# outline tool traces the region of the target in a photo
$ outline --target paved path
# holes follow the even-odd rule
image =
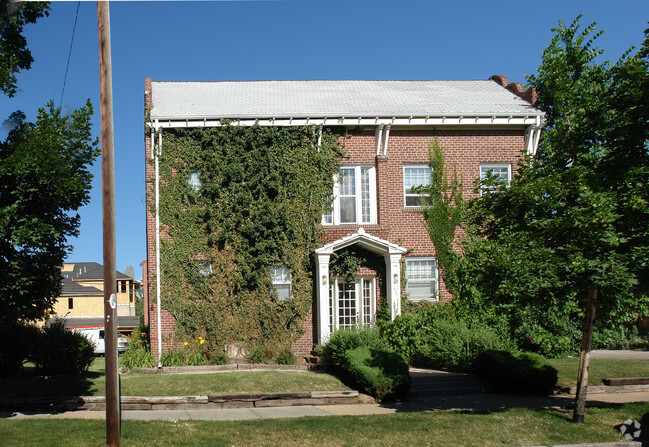
[[[591,351],[591,358],[611,359],[644,359],[649,360],[649,351],[643,351],[621,350],[595,350]]]

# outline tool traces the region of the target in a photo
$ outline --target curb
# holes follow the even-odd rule
[[[198,410],[244,408],[279,407],[311,405],[311,406],[359,404],[359,391],[313,391],[311,392],[285,393],[261,393],[227,394],[185,396],[121,396],[121,410]],[[0,410],[9,411],[67,411],[80,410],[105,411],[105,396],[78,396],[74,397],[26,398],[8,398],[0,399]]]

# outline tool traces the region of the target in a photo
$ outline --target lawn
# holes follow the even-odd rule
[[[601,385],[604,378],[625,377],[649,377],[649,361],[645,360],[627,359],[591,359],[589,370],[589,385]],[[579,362],[579,357],[574,358],[552,359],[549,362],[557,369],[559,378],[558,383],[562,387],[575,385],[577,378]]]
[[[235,393],[274,392],[331,391],[348,390],[338,379],[329,374],[318,372],[294,371],[261,371],[223,372],[211,374],[159,374],[135,372],[120,374],[121,395],[127,396],[196,395]],[[80,377],[33,377],[26,375],[18,377],[0,378],[0,397],[73,396],[77,395],[94,396],[105,394],[105,382],[104,359],[99,357],[93,363],[88,373]]]
[[[238,421],[122,421],[121,446],[140,446],[273,446],[325,447],[330,446],[409,446],[432,445],[441,447],[450,446],[521,446],[616,441],[625,440],[615,428],[629,418],[640,421],[643,417],[649,418],[649,403],[589,407],[586,412],[586,424],[578,425],[570,422],[571,412],[552,409],[516,409],[478,412],[461,411],[408,413],[388,415],[331,417]],[[43,446],[57,446],[63,443],[68,447],[105,445],[105,422],[101,420],[51,420],[0,420],[0,445]]]

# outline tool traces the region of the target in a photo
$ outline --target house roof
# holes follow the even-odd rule
[[[77,263],[66,263],[62,273],[65,278],[72,280],[77,280],[81,281],[88,280],[103,280],[103,267],[101,264],[94,262],[79,262]],[[116,279],[134,279],[129,276],[116,270]]]
[[[425,81],[314,80],[310,81],[229,81],[207,82],[152,82],[152,99],[151,120],[242,119],[300,118],[385,117],[502,116],[542,116],[541,112],[529,103],[492,80],[454,81]]]
[[[96,295],[103,296],[103,291],[97,288],[90,286],[83,286],[77,283],[70,279],[64,277],[62,284],[61,296],[91,296]]]

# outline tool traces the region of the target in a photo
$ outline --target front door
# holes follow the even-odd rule
[[[375,289],[375,278],[371,277],[368,278],[360,277],[353,283],[346,283],[340,278],[335,278],[331,285],[330,298],[330,329],[333,331],[340,329],[348,329],[360,326],[370,326],[374,323],[375,317],[376,302]]]

